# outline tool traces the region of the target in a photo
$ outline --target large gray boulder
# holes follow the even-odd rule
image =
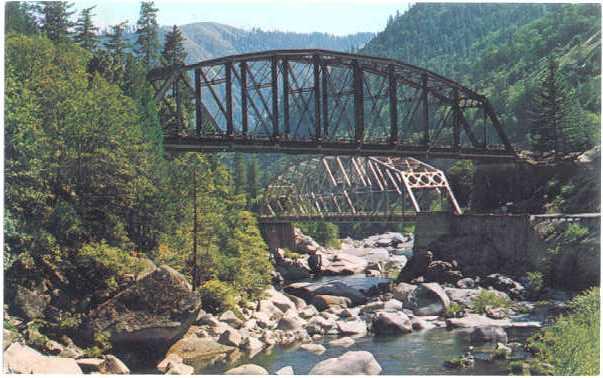
[[[165,347],[184,335],[196,317],[201,305],[199,297],[193,293],[191,287],[184,276],[168,266],[164,265],[140,279],[131,286],[99,306],[90,313],[88,327],[88,332],[109,332],[113,346],[137,344],[154,345]]]
[[[344,281],[340,280],[334,280],[318,283],[309,283],[303,282],[291,284],[284,288],[285,292],[299,297],[310,303],[313,297],[317,295],[328,295],[345,297],[350,299],[352,307],[367,303],[367,297],[374,296],[389,291],[391,280],[386,278],[370,277],[365,278],[349,278]]]
[[[337,358],[330,358],[320,362],[314,366],[308,374],[311,375],[377,375],[381,373],[382,368],[371,353],[366,351],[350,351]]]
[[[358,337],[365,336],[368,332],[367,323],[363,320],[359,320],[343,321],[344,320],[336,322],[340,335],[348,335]]]
[[[505,344],[508,342],[508,337],[505,331],[502,327],[498,326],[478,326],[480,327],[475,327],[470,336],[471,342],[478,343],[488,342],[495,343],[499,342]]]
[[[100,373],[107,374],[129,374],[130,372],[129,368],[125,364],[125,363],[116,357],[112,355],[106,355],[103,362],[99,365],[98,369]]]
[[[423,283],[418,285],[412,293],[409,293],[406,301],[404,305],[413,311],[417,316],[430,316],[443,314],[450,305],[450,300],[440,285],[436,283]]]
[[[399,335],[409,333],[411,333],[413,328],[410,320],[407,315],[401,312],[393,313],[395,312],[379,312],[373,319],[372,326],[373,332],[377,335]]]
[[[493,319],[485,316],[474,314],[468,314],[461,318],[450,318],[446,319],[446,324],[448,328],[471,328],[483,326],[491,326],[510,327],[512,323],[509,319]]]

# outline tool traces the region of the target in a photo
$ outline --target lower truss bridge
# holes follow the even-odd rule
[[[336,223],[359,222],[401,222],[413,220],[418,216],[435,212],[449,212],[460,215],[461,211],[443,171],[413,158],[326,156],[309,160],[291,167],[273,181],[266,190],[258,218],[260,223],[271,224],[322,220]]]

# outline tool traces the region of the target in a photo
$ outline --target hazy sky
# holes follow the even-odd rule
[[[392,0],[196,0],[156,0],[155,3],[160,12],[158,17],[160,25],[182,24],[207,21],[221,23],[245,29],[259,27],[265,30],[274,30],[304,32],[320,31],[340,35],[358,32],[377,32],[384,29],[388,16],[399,10],[401,12],[407,9],[409,2]],[[74,4],[77,11],[95,4],[96,22],[101,28],[127,20],[134,24],[138,17],[139,1],[133,0],[76,0]]]

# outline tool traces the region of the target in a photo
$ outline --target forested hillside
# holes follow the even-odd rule
[[[555,5],[531,4],[416,4],[403,14],[391,19],[384,31],[380,33],[361,50],[368,54],[385,56],[424,67],[449,77],[488,96],[493,103],[511,137],[516,144],[525,148],[529,146],[528,134],[532,122],[536,98],[549,66],[549,60],[554,60],[559,66],[559,78],[567,97],[577,100],[570,106],[579,119],[579,123],[594,144],[598,144],[599,134],[601,36],[600,31],[600,6],[591,4]]]
[[[132,278],[150,269],[153,264],[167,264],[190,278],[195,275],[206,303],[235,307],[238,301],[255,297],[270,281],[271,267],[266,246],[259,233],[255,218],[247,209],[245,196],[236,192],[228,169],[213,157],[196,154],[169,156],[164,153],[159,121],[163,111],[155,106],[145,72],[160,64],[180,63],[184,57],[178,30],[168,34],[165,41],[160,40],[156,21],[157,11],[151,2],[142,2],[134,49],[127,50],[123,30],[118,24],[102,41],[93,23],[93,11],[88,9],[75,16],[66,2],[49,2],[38,5],[12,2],[7,5],[5,104],[5,168],[4,257],[5,299],[12,312],[25,316],[18,304],[25,298],[43,297],[48,309],[42,316],[44,331],[78,336],[81,323],[89,311],[128,285]],[[192,258],[192,251],[197,251],[197,272]]]
[[[185,39],[184,44],[188,54],[187,61],[193,62],[214,57],[258,51],[277,49],[318,48],[340,51],[347,51],[360,48],[373,37],[373,33],[358,33],[346,36],[336,36],[325,33],[302,33],[271,31],[264,31],[260,29],[244,30],[230,26],[211,22],[201,22],[179,26]],[[161,32],[166,32],[169,28],[162,28]]]

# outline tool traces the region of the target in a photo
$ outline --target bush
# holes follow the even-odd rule
[[[452,302],[445,312],[445,317],[450,318],[458,317],[462,314],[464,313],[465,309],[461,304],[454,302]]]
[[[538,296],[544,287],[544,280],[542,272],[535,271],[535,272],[527,272],[528,285],[528,289],[531,297],[538,297]]]
[[[569,304],[571,314],[559,317],[553,325],[545,329],[529,340],[530,348],[536,350],[536,357],[543,363],[552,364],[554,375],[598,375],[600,370],[599,364],[600,342],[600,288],[592,288],[575,297]]]
[[[510,300],[492,291],[486,290],[482,290],[475,299],[472,300],[471,307],[472,311],[476,313],[483,314],[485,313],[487,308],[496,308],[507,309],[511,307],[512,303]]]
[[[238,309],[235,289],[226,283],[216,279],[212,279],[207,281],[200,287],[199,292],[201,298],[203,309],[209,313],[216,314],[229,310],[233,310],[233,312],[238,313]]]

